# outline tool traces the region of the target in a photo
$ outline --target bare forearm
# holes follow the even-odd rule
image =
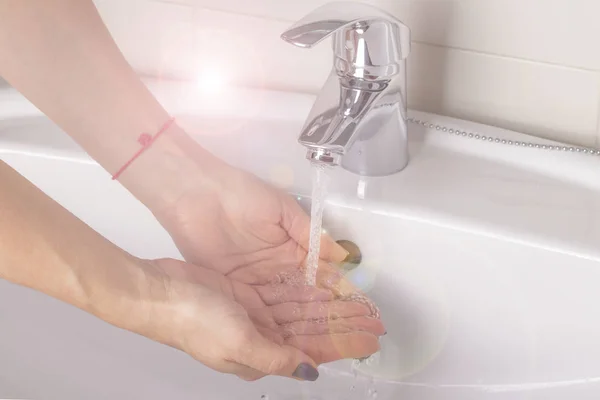
[[[139,284],[145,281],[139,270],[135,268],[136,260],[109,242],[51,199],[0,160],[0,278],[37,290],[99,316],[111,323],[121,326],[129,318],[131,323],[130,309],[138,306],[144,287]]]
[[[109,169],[113,170],[138,148],[134,137],[142,131],[153,132],[168,119],[167,114],[146,90],[121,55],[104,26],[91,0],[46,0],[41,2],[28,0],[3,0],[0,4],[0,73],[47,115],[72,135],[94,157]]]
[[[110,173],[115,172],[141,147],[137,140],[142,132],[154,134],[170,117],[148,90],[128,64],[109,34],[91,0],[1,0],[0,5],[0,74],[71,136]],[[171,177],[190,173],[196,166],[187,159],[182,148],[197,147],[196,152],[203,151],[187,135],[180,131],[164,135],[123,174],[119,181],[147,205],[162,201],[161,196],[177,196],[179,182]]]

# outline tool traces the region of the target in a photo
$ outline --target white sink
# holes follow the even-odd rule
[[[470,399],[579,399],[600,397],[600,318],[597,309],[600,299],[600,156],[506,145],[449,134],[450,129],[513,140],[556,145],[520,134],[443,117],[413,112],[413,119],[428,121],[427,127],[411,122],[411,163],[405,171],[391,177],[363,180],[343,170],[334,170],[324,225],[335,238],[352,240],[360,246],[365,260],[352,277],[379,304],[389,334],[383,338],[380,367],[365,367],[376,376],[377,399],[429,400]],[[349,360],[322,366],[319,382],[310,384],[272,377],[251,384],[213,372],[182,353],[108,325],[72,307],[32,291],[0,281],[0,398],[87,399],[125,398],[138,399],[259,399],[266,394],[270,400],[317,399],[365,399],[370,385],[367,378],[350,374]],[[140,257],[180,257],[173,243],[149,213],[61,132],[14,92],[0,92],[0,156],[68,209],[119,246]],[[216,99],[201,96],[192,86],[150,83],[159,98],[189,131],[201,133],[197,139],[216,154],[285,188],[306,203],[310,187],[309,167],[295,138],[313,100],[311,96],[235,89]]]

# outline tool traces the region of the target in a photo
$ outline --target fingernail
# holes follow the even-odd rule
[[[315,369],[312,365],[305,363],[301,363],[293,373],[293,377],[307,381],[315,381],[319,378],[319,373],[317,369]]]

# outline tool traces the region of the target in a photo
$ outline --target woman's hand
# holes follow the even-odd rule
[[[174,202],[150,203],[149,207],[160,222],[170,234],[181,253],[188,262],[207,267],[247,284],[261,284],[283,278],[297,282],[303,282],[302,267],[307,255],[310,230],[310,218],[292,196],[264,182],[254,175],[233,167],[205,152],[196,144],[189,144],[185,157],[189,159],[202,158],[204,165],[195,172],[188,172],[180,178],[181,186],[187,188]],[[329,236],[324,234],[321,241],[320,258],[317,285],[332,290],[338,298],[355,295],[357,291],[332,264],[341,262],[349,253]],[[168,199],[175,196],[164,195]]]
[[[267,375],[279,375],[305,380],[315,380],[318,375],[316,367],[321,363],[349,357],[358,358],[370,355],[378,349],[377,335],[382,334],[384,330],[380,320],[371,317],[369,308],[359,303],[335,300],[331,291],[287,283],[273,283],[252,286],[228,278],[212,270],[191,265],[172,259],[149,261],[142,267],[146,270],[148,293],[144,301],[148,322],[140,333],[153,339],[183,350],[204,364],[218,371],[237,375],[244,379],[255,380]],[[305,343],[301,351],[293,344],[298,341]]]
[[[187,183],[188,190],[175,201],[152,211],[170,234],[186,260],[194,264],[208,267],[227,275],[242,267],[252,267],[258,271],[271,270],[275,272],[282,266],[293,265],[299,267],[304,261],[307,254],[311,219],[291,196],[265,183],[255,176],[217,161],[210,170],[196,173],[203,178],[190,177],[198,183]],[[323,234],[320,256],[324,262],[340,262],[349,254],[328,236]]]

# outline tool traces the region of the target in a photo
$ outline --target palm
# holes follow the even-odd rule
[[[227,184],[217,186],[214,190],[219,195],[191,194],[180,200],[176,209],[169,210],[167,216],[162,218],[179,249],[187,261],[213,269],[227,275],[236,271],[243,267],[248,271],[260,271],[261,276],[268,275],[273,277],[278,273],[291,267],[297,268],[305,259],[310,225],[310,220],[293,198],[261,181],[252,175],[236,170],[230,170],[225,180]],[[329,239],[324,239],[320,256],[327,261],[341,261],[345,255],[343,250]]]
[[[195,284],[210,289],[212,294],[203,296],[207,299],[197,299],[197,303],[210,303],[209,309],[216,314],[211,320],[218,321],[219,335],[225,343],[231,340],[228,335],[255,329],[266,338],[280,345],[286,344],[298,348],[319,364],[346,358],[360,358],[374,353],[378,348],[377,335],[383,334],[384,329],[380,320],[371,318],[369,308],[361,304],[353,302],[334,300],[330,291],[300,285],[296,286],[285,283],[272,283],[261,285],[249,285],[222,275],[206,268],[192,267],[188,264],[172,260],[163,260],[160,266],[163,271],[176,281]],[[195,344],[191,342],[191,347],[203,347],[202,343]],[[202,329],[216,329],[213,325]],[[222,296],[215,296],[216,292]]]

